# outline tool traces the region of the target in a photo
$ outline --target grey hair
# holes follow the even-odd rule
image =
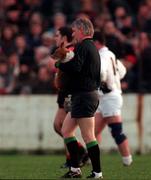
[[[87,36],[92,36],[93,37],[94,32],[94,28],[92,22],[87,18],[79,18],[77,19],[73,22],[72,27],[75,27],[82,30],[83,34]]]

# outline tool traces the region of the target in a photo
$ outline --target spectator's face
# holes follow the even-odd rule
[[[47,48],[42,47],[38,47],[35,49],[34,58],[35,56],[35,60],[38,64],[41,63],[42,60],[47,57],[49,53],[49,49]]]
[[[64,15],[62,14],[57,14],[54,18],[54,25],[58,30],[61,26],[62,27],[66,25],[66,19]]]
[[[106,23],[104,28],[105,34],[114,34],[116,32],[116,28],[113,22],[111,21],[110,21]]]
[[[138,12],[138,14],[141,18],[142,17],[146,19],[149,15],[150,11],[148,6],[143,4],[144,5],[140,5]]]
[[[28,74],[29,72],[29,67],[27,65],[23,64],[21,65],[20,66],[20,72],[24,74]]]
[[[126,15],[126,11],[125,11],[124,7],[119,7],[117,8],[116,8],[115,12],[115,16],[118,20],[119,19],[125,16]]]
[[[8,12],[7,17],[8,15],[8,18],[15,22],[19,20],[20,12],[17,10],[12,11]]]
[[[139,41],[138,37],[133,37],[135,38],[131,38],[133,39],[131,40],[133,48],[136,53],[136,55],[139,51],[139,47],[140,49],[139,45]]]
[[[94,0],[81,0],[81,7],[83,11],[93,12],[94,10],[94,4],[95,4]]]
[[[13,38],[13,31],[10,27],[6,27],[3,31],[3,35],[4,39],[9,40]]]
[[[39,70],[38,75],[38,79],[42,81],[48,81],[50,76],[47,68],[45,67],[41,67]]]
[[[18,54],[13,53],[15,54],[10,55],[9,58],[9,64],[13,66],[17,65],[19,63],[19,59],[17,55]]]
[[[127,27],[131,27],[132,25],[132,20],[131,16],[126,16],[124,20],[123,21],[123,25]]]
[[[1,63],[0,66],[0,74],[6,74],[8,71],[8,67],[6,63]]]
[[[18,36],[16,39],[16,46],[19,48],[25,48],[26,46],[26,42],[24,37],[22,36]]]
[[[53,38],[42,38],[42,44],[47,47],[53,46],[54,42]]]
[[[30,23],[35,24],[42,24],[43,21],[41,16],[40,13],[33,13],[30,19]]]
[[[107,16],[103,14],[104,15],[100,14],[102,15],[98,15],[95,19],[94,22],[96,27],[99,28],[103,28],[103,27],[105,23],[108,19],[107,20],[108,17]]]
[[[39,36],[42,32],[42,28],[41,24],[32,24],[31,27],[31,34],[37,36]]]
[[[35,59],[37,63],[40,63],[41,61],[44,57],[43,58],[43,53],[39,52],[41,51],[36,50],[35,55]]]
[[[150,44],[150,43],[147,33],[143,32],[139,34],[141,35],[139,37],[140,47],[141,51],[142,50],[149,46]]]

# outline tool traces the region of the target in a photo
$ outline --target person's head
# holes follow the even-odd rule
[[[104,46],[105,46],[105,37],[103,32],[99,31],[95,31],[93,37],[94,43],[97,49],[99,49]]]
[[[49,48],[48,48],[44,46],[40,46],[36,48],[35,47],[34,57],[37,64],[40,64],[42,60],[49,56]]]
[[[139,36],[138,38],[139,42],[138,46],[139,44],[139,48],[141,51],[150,46],[151,38],[149,34],[145,32],[141,32],[140,31]]]
[[[7,18],[13,22],[18,22],[20,17],[21,12],[17,4],[15,5],[16,4],[12,5],[11,5],[6,8],[6,14]]]
[[[117,19],[121,19],[126,16],[127,13],[125,7],[121,6],[118,6],[115,10],[115,18]]]
[[[146,19],[149,17],[150,12],[149,8],[146,3],[142,2],[142,4],[141,2],[138,8],[138,17],[139,17]],[[138,19],[139,22],[139,18]]]
[[[19,57],[17,53],[15,52],[13,52],[9,54],[8,58],[8,62],[10,66],[14,66],[18,64],[19,64]]]
[[[106,22],[110,20],[111,18],[109,13],[105,12],[98,14],[94,20],[95,29],[103,29]]]
[[[17,48],[20,48],[25,49],[26,47],[26,39],[24,35],[22,34],[20,34],[16,36],[15,40],[15,44]]]
[[[58,29],[55,35],[55,37],[56,45],[59,47],[63,42],[64,44],[65,45],[72,42],[72,29],[70,27],[64,26],[66,27],[62,27]]]
[[[106,35],[114,35],[117,31],[116,27],[113,21],[110,20],[106,22],[104,26],[104,31]]]
[[[79,42],[88,37],[92,38],[94,33],[94,30],[93,25],[89,19],[87,18],[79,18],[75,20],[72,25],[73,35],[74,41]]]
[[[14,36],[15,32],[14,34],[13,26],[9,25],[5,25],[3,28],[2,26],[1,37],[3,40],[12,40]]]
[[[62,27],[66,25],[66,18],[65,14],[61,13],[62,12],[58,12],[54,14],[53,19],[53,25],[55,29],[60,29],[58,28]]]
[[[41,14],[42,13],[37,12],[33,12],[30,17],[29,22],[29,24],[38,24],[42,25],[43,23],[43,18]]]
[[[42,37],[42,45],[44,45],[45,47],[52,48],[50,47],[54,46],[54,37],[53,33],[48,32],[44,32],[41,37]]]
[[[7,74],[8,72],[8,65],[7,61],[0,61],[0,74],[3,75]]]
[[[43,30],[43,28],[41,24],[30,24],[30,32],[32,35],[33,36],[40,36]]]
[[[45,66],[41,66],[38,71],[38,79],[41,81],[46,82],[44,81],[49,81],[50,80],[50,76],[48,68]]]

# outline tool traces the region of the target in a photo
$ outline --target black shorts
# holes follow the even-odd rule
[[[72,100],[71,116],[73,118],[78,118],[93,117],[96,111],[99,104],[99,98],[98,93],[97,91],[93,91],[91,92],[84,92],[72,95],[72,97],[71,102]]]
[[[58,94],[57,101],[59,109],[60,108],[64,108],[64,103],[66,96],[67,98],[69,93],[63,91],[59,91]]]

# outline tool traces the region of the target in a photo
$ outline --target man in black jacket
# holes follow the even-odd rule
[[[79,18],[74,21],[72,26],[73,32],[73,38],[76,43],[75,48],[75,52],[74,50],[75,55],[73,59],[66,63],[57,63],[56,66],[61,70],[67,73],[70,77],[71,82],[69,87],[72,95],[72,103],[71,118],[66,118],[63,124],[62,130],[62,134],[64,138],[66,145],[71,156],[71,167],[69,171],[62,178],[80,178],[82,174],[78,164],[78,144],[74,134],[76,127],[79,126],[84,141],[85,141],[88,152],[93,168],[92,173],[88,178],[102,178],[102,175],[100,161],[100,152],[98,144],[95,137],[94,130],[94,114],[98,106],[99,101],[97,89],[99,88],[100,84],[100,59],[99,54],[94,44],[92,39],[94,31],[93,26],[89,19],[85,19]]]
[[[55,81],[56,87],[58,90],[58,94],[57,101],[58,107],[54,121],[54,128],[57,134],[58,133],[62,138],[61,130],[64,120],[67,114],[70,110],[70,91],[68,91],[68,86],[70,82],[70,77],[63,72],[58,69],[59,70],[56,74]],[[59,28],[55,35],[56,46],[61,47],[62,43],[65,49],[74,51],[74,47],[72,43],[72,28],[67,26],[65,26],[60,28]],[[78,144],[80,154],[79,158],[79,162],[81,166],[85,164],[88,159],[87,153],[85,149],[81,143],[79,141]],[[61,166],[65,168],[70,166],[70,155],[66,150],[66,163]],[[55,52],[58,52],[56,51],[60,48],[57,48]],[[69,106],[65,106],[66,103]],[[58,54],[59,58],[61,57]],[[66,108],[67,107],[69,108]]]

